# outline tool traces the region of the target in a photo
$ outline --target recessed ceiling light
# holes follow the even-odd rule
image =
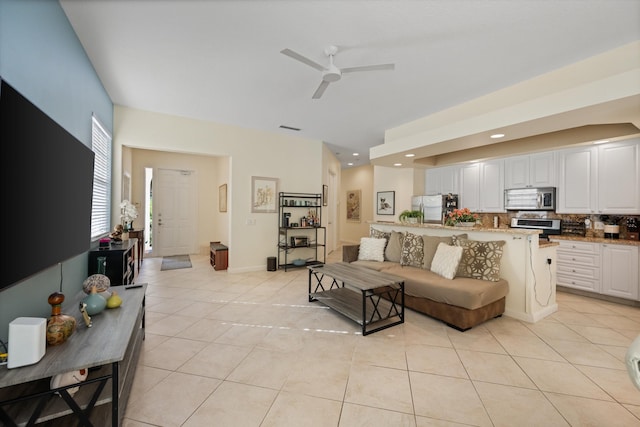
[[[607,143],[610,141],[608,140],[597,140],[599,141],[594,141],[593,144],[602,144]]]
[[[409,154],[405,154],[405,157],[409,158],[414,157],[415,157],[415,154],[411,153],[407,153]]]
[[[354,151],[353,156],[359,156],[359,153],[355,152]]]
[[[352,166],[355,165],[351,162],[347,163],[348,166]]]
[[[402,166],[402,163],[394,163],[394,166],[399,167],[397,166]]]
[[[505,136],[506,135],[501,133],[498,133],[491,135],[490,138],[495,139],[501,138]]]

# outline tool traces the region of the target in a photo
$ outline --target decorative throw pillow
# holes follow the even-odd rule
[[[505,241],[479,241],[464,239],[457,239],[457,245],[463,249],[462,257],[457,270],[456,276],[492,281],[500,281],[500,267]]]
[[[402,249],[403,234],[399,232],[392,231],[390,235],[389,240],[387,246],[385,250],[385,259],[392,262],[400,262]]]
[[[358,256],[358,260],[366,260],[384,262],[384,251],[386,243],[386,239],[382,238],[372,238],[362,237],[360,243]]]
[[[385,232],[371,227],[370,232],[370,237],[375,238],[382,238],[386,239],[387,243],[390,237],[391,232]]]
[[[402,240],[402,247],[400,261],[400,265],[407,266],[422,267],[424,253],[423,250],[423,241],[422,236],[406,232]]]
[[[468,236],[465,232],[464,234],[454,235],[451,236],[452,240],[452,244],[455,246],[458,246],[458,241],[461,239],[467,239],[468,237]]]
[[[452,236],[433,236],[423,235],[423,251],[424,249],[423,263],[422,268],[429,270],[431,269],[432,261],[437,249],[439,243],[444,243],[448,245],[453,245]]]
[[[447,279],[452,279],[455,277],[459,262],[462,256],[463,248],[458,246],[451,246],[444,243],[439,243],[439,244],[431,264],[431,271]]]

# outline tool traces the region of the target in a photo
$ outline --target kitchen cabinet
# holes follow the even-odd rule
[[[460,207],[465,207],[475,212],[504,212],[504,163],[502,159],[490,161],[475,163],[467,165],[461,167],[460,180]]]
[[[610,244],[601,244],[602,262],[602,293],[623,298],[637,300],[639,296],[638,270],[639,254],[638,247],[634,246]]]
[[[597,152],[596,148],[591,146],[575,149],[563,150],[559,152],[558,157],[559,174],[558,174],[557,207],[556,211],[559,213],[590,214],[596,212],[597,170]]]
[[[541,153],[507,158],[505,160],[505,188],[550,187],[556,186],[555,174],[556,166],[556,159],[554,151]]]
[[[640,214],[640,143],[638,139],[628,141],[606,144],[598,146],[598,213],[607,214]]]
[[[563,150],[559,152],[558,200],[557,213],[590,214],[615,214],[619,215],[640,214],[640,139],[636,139],[594,146],[587,146],[576,149]]]
[[[600,292],[600,244],[596,243],[568,241],[560,240],[556,251],[557,255],[557,284],[563,286],[593,292]]]
[[[448,167],[431,168],[426,171],[425,182],[425,194],[429,195],[442,194],[459,194],[459,182],[460,166],[446,166]]]
[[[639,280],[639,247],[612,243],[602,243],[581,242],[566,240],[559,240],[557,250],[557,285],[622,298],[636,300],[640,299]]]

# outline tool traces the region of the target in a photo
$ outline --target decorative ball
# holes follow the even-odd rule
[[[110,279],[106,275],[100,274],[93,274],[86,279],[83,283],[83,289],[86,294],[90,294],[92,292],[92,288],[95,286],[98,294],[102,296],[106,300],[111,296],[110,285]]]

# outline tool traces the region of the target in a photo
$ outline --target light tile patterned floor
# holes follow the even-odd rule
[[[138,281],[148,283],[146,337],[124,423],[128,427],[150,426],[416,426],[640,426],[640,392],[629,382],[624,363],[625,350],[640,332],[640,309],[564,293],[558,293],[559,312],[533,325],[504,316],[462,333],[409,309],[405,324],[363,337],[357,324],[307,299],[307,270],[230,274],[213,270],[207,256],[191,256],[193,268],[160,272],[161,258],[145,258]],[[338,251],[328,258],[337,262],[341,256]]]

